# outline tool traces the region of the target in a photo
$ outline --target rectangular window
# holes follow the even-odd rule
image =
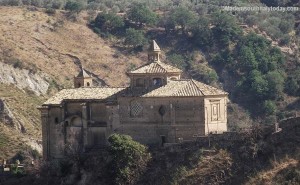
[[[218,121],[220,118],[220,101],[211,101],[211,121]]]

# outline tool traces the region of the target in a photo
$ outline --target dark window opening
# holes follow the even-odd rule
[[[164,116],[166,112],[165,107],[166,106],[161,105],[159,109],[159,114],[162,116]]]
[[[153,81],[153,85],[156,86],[161,86],[162,84],[162,79],[160,78],[154,78]]]
[[[58,117],[56,117],[54,121],[55,121],[56,124],[60,123],[59,122]]]
[[[164,145],[166,142],[166,136],[161,136],[161,146],[165,146]]]
[[[81,85],[82,84],[78,83],[78,87],[81,87]]]
[[[87,84],[88,88],[90,85],[90,83],[88,81]]]

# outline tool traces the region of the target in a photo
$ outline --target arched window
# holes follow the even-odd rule
[[[55,120],[54,120],[57,125],[59,122],[58,117],[55,117]]]
[[[136,79],[136,86],[139,87],[143,87],[144,85],[144,79],[143,78],[140,78]]]
[[[175,77],[171,77],[170,80],[177,80],[177,78]]]
[[[89,81],[88,83],[87,81],[87,87],[91,86],[90,85]]]
[[[161,86],[162,84],[162,79],[160,78],[153,78],[153,85],[156,86]]]

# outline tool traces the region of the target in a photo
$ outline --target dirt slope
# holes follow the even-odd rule
[[[7,124],[6,118],[0,118],[0,158],[8,158],[12,156],[25,145],[39,145],[41,138],[41,130],[39,112],[36,108],[59,88],[69,88],[73,86],[73,76],[77,74],[81,65],[89,71],[96,75],[96,78],[101,79],[107,84],[111,86],[125,86],[129,81],[125,73],[132,65],[140,65],[145,62],[134,56],[126,56],[113,47],[106,41],[101,38],[87,27],[87,22],[84,17],[85,14],[79,15],[79,21],[74,22],[66,18],[66,12],[61,11],[52,16],[44,13],[44,9],[40,9],[24,7],[0,7],[0,61],[1,65],[0,74],[0,99],[4,101],[12,113],[12,124]],[[32,93],[37,89],[42,89],[36,93]],[[35,83],[28,83],[31,81]]]
[[[72,84],[72,78],[79,70],[78,66],[79,60],[86,69],[96,74],[108,84],[114,86],[121,86],[128,82],[124,72],[127,70],[131,63],[136,64],[142,62],[134,57],[128,57],[121,54],[115,49],[111,48],[110,45],[89,29],[86,25],[86,21],[74,22],[67,20],[63,12],[58,12],[55,16],[50,16],[44,13],[42,9],[35,11],[31,11],[26,8],[4,7],[0,7],[0,55],[17,58],[26,66],[33,66],[42,71],[46,72],[60,83],[66,84],[69,88]]]

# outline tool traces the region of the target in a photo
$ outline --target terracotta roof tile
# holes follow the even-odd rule
[[[44,104],[45,105],[57,105],[61,104],[63,100],[99,100],[106,99],[114,95],[120,91],[121,91],[125,88],[117,88],[99,87],[96,87],[92,88],[82,88],[68,89],[64,89],[59,92],[54,96],[47,100]]]
[[[86,88],[66,89],[62,90],[45,102],[44,105],[57,105],[61,104],[63,100],[102,100],[110,98],[116,98],[116,96],[153,97],[181,97],[198,96],[221,95],[227,95],[228,93],[224,91],[205,84],[194,80],[187,79],[185,80],[170,80],[167,85],[162,86],[158,88],[146,91],[146,93],[144,89],[140,89],[120,88],[96,87],[92,88]]]
[[[143,73],[145,74],[150,73],[179,73],[183,72],[179,69],[170,65],[157,61],[156,62],[152,62],[138,68],[134,70],[129,72],[129,74],[132,73],[132,74]]]
[[[193,96],[197,96],[218,95],[224,95],[229,94],[224,91],[194,80],[187,79],[185,80],[170,80],[167,85],[161,86],[161,87],[144,92],[142,92],[146,90],[136,89],[132,90],[128,88],[124,94],[124,96],[148,97],[173,97],[186,96],[184,97]]]

